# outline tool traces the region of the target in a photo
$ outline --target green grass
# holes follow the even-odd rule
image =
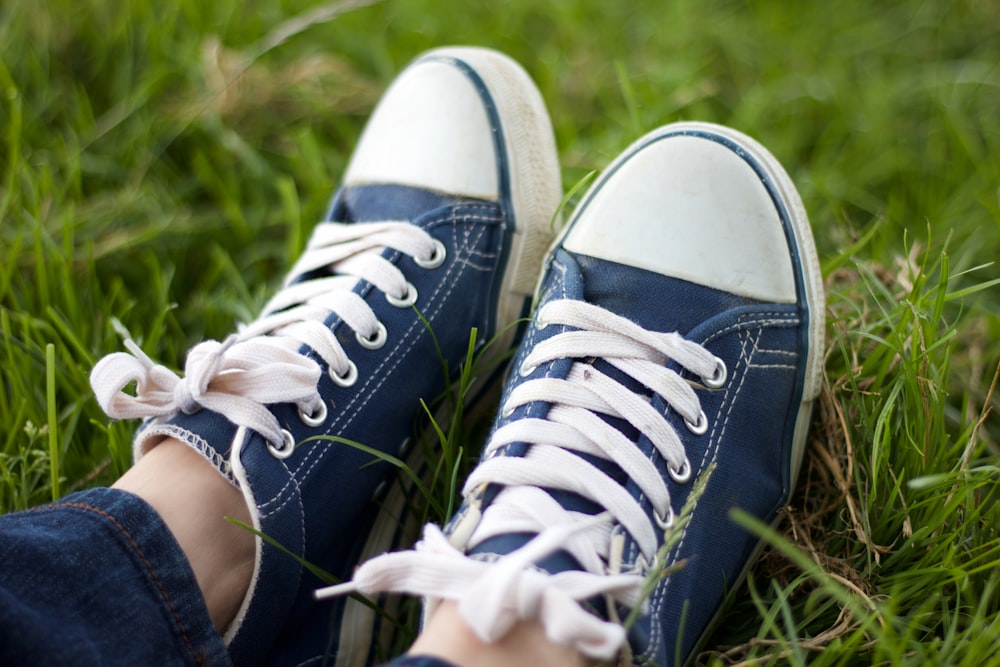
[[[773,539],[775,547],[756,566],[703,660],[782,664],[1000,664],[1000,542],[997,394],[989,392],[1000,357],[1000,292],[994,260],[1000,253],[1000,6],[990,0],[805,2],[701,0],[444,2],[387,0],[330,17],[304,1],[7,0],[0,13],[0,512],[20,509],[87,486],[109,483],[129,465],[132,424],[108,423],[90,394],[87,375],[97,357],[120,348],[122,327],[154,358],[177,366],[193,342],[227,334],[234,319],[249,320],[295,257],[322,212],[372,104],[397,71],[422,50],[455,42],[497,47],[523,63],[537,81],[553,115],[566,189],[605,164],[639,134],[667,121],[694,119],[725,123],[757,137],[780,158],[799,187],[814,227],[828,289],[827,378],[800,486]]]

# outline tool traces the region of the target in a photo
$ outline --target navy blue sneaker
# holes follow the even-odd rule
[[[429,525],[415,550],[381,556],[360,567],[352,582],[333,588],[333,593],[403,591],[428,597],[428,614],[442,600],[456,600],[460,614],[484,641],[496,641],[519,619],[540,619],[549,637],[600,660],[618,657],[622,664],[665,665],[686,662],[751,561],[759,540],[729,519],[734,507],[771,522],[795,486],[814,402],[821,388],[824,320],[822,282],[807,216],[791,181],[776,160],[755,141],[733,130],[708,124],[684,123],[661,128],[638,141],[610,166],[588,192],[552,252],[539,288],[539,307],[516,356],[484,456],[465,484],[463,505],[443,532]]]
[[[552,237],[552,219],[560,201],[560,179],[552,129],[540,95],[524,70],[504,55],[481,49],[448,48],[421,56],[398,77],[372,114],[324,223],[316,227],[306,251],[260,317],[223,342],[203,342],[189,352],[183,379],[151,361],[136,348],[104,358],[91,374],[95,393],[110,417],[149,418],[135,438],[137,458],[167,436],[181,439],[205,456],[246,496],[255,527],[298,556],[340,578],[348,577],[361,557],[399,546],[398,518],[381,512],[373,497],[395,469],[364,450],[317,436],[337,436],[396,457],[410,438],[416,416],[446,389],[443,365],[457,373],[467,353],[473,327],[481,344],[503,331],[488,353],[500,356],[514,344],[512,323],[529,312],[537,275]],[[359,603],[318,603],[312,594],[322,583],[282,551],[258,539],[255,571],[248,596],[225,637],[235,664],[365,663],[370,657],[375,616]],[[135,397],[122,392],[133,381],[138,387]]]

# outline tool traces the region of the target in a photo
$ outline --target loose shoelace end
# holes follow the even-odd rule
[[[314,599],[319,600],[323,600],[350,594],[362,592],[354,581],[348,581],[338,584],[329,586],[319,589],[314,592]]]

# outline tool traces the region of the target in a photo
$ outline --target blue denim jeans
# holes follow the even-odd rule
[[[122,491],[101,488],[73,494],[56,503],[0,517],[0,665],[231,665],[227,650],[212,623],[188,560],[158,514],[140,498]]]
[[[0,517],[0,665],[158,665],[232,665],[229,654],[214,627],[188,560],[157,512],[137,496],[114,489],[100,488],[70,495],[59,502]],[[409,667],[451,667],[435,658],[402,656],[391,664]]]

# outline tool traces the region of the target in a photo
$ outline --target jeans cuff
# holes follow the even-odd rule
[[[229,655],[208,614],[207,608],[188,560],[158,513],[139,497],[117,489],[100,488],[69,495],[60,501],[0,518],[0,598],[0,625],[6,626],[0,640],[5,647],[34,664],[68,664],[96,658],[107,664],[133,664],[230,665]],[[60,641],[33,641],[31,637],[60,637]]]

